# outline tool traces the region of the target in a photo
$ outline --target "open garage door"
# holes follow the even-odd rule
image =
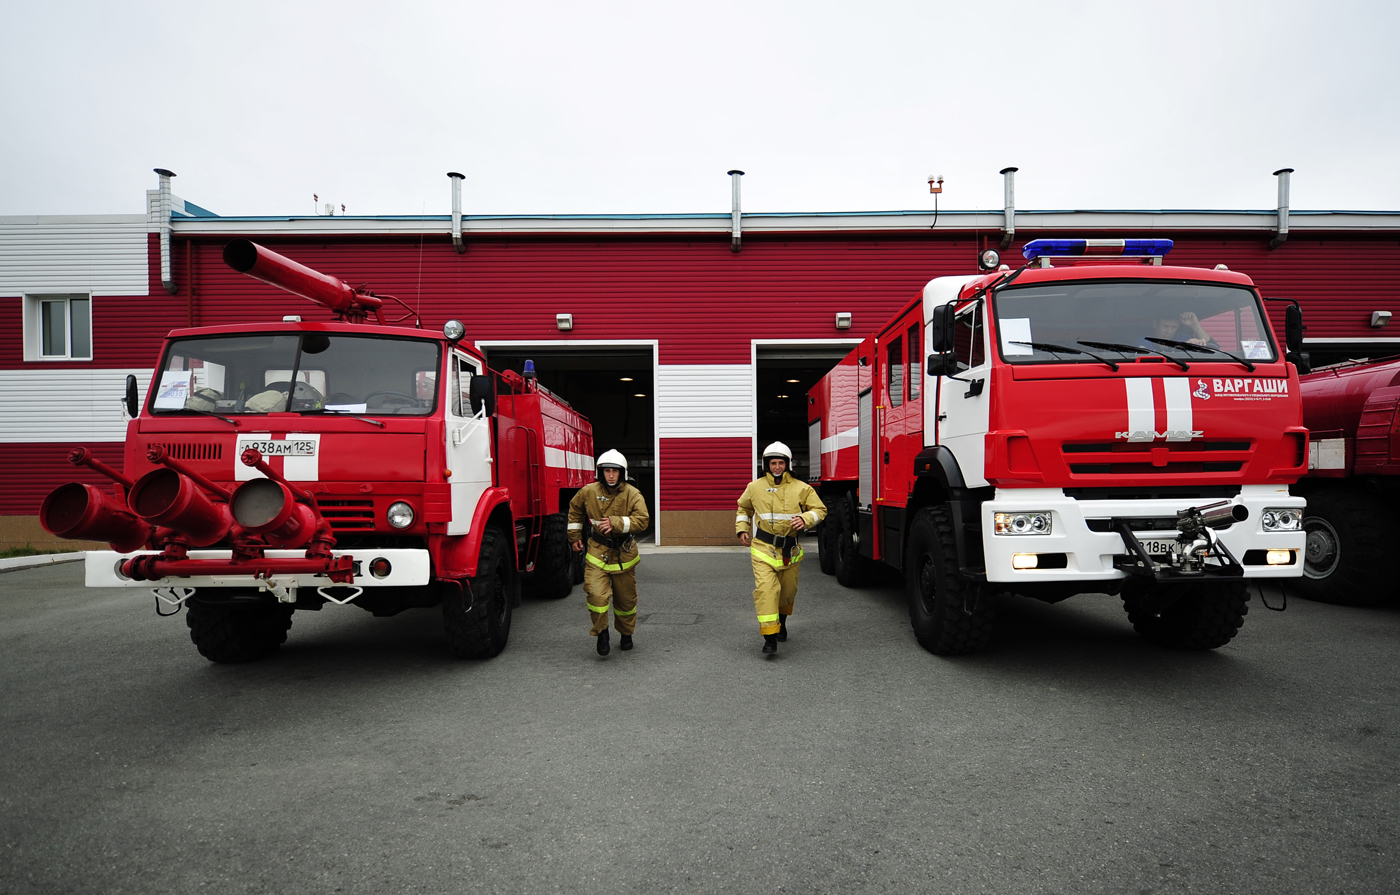
[[[859,340],[830,340],[816,342],[754,343],[756,436],[754,465],[756,473],[759,460],[757,453],[774,440],[784,442],[793,452],[793,475],[808,482],[815,478],[809,444],[807,392],[858,344]]]
[[[549,343],[530,345],[482,342],[479,346],[492,369],[522,371],[526,359],[533,360],[539,382],[584,415],[593,426],[595,455],[609,449],[618,449],[628,458],[630,478],[646,500],[653,517],[653,527],[640,539],[651,540],[656,530],[657,508],[657,435],[655,413],[655,347],[651,344],[588,345]]]

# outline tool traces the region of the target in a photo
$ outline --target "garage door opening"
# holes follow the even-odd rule
[[[650,343],[635,347],[626,345],[578,346],[500,344],[483,343],[479,345],[492,369],[522,371],[525,359],[533,360],[539,383],[563,399],[592,423],[595,456],[611,448],[621,451],[627,459],[629,478],[642,494],[653,517],[653,525],[639,540],[654,541],[657,515],[655,388],[655,349]]]
[[[810,481],[816,476],[810,452],[808,434],[808,391],[859,343],[854,340],[833,340],[817,343],[754,345],[756,422],[755,469],[757,473],[762,448],[774,441],[782,441],[793,453],[793,475],[800,479]]]

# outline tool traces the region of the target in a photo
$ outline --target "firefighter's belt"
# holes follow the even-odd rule
[[[634,541],[634,535],[626,534],[619,536],[610,537],[602,535],[595,531],[590,531],[589,537],[594,542],[608,549],[617,550],[622,551],[628,543]]]
[[[777,536],[760,528],[753,534],[756,539],[772,545],[777,550],[781,551],[783,559],[785,565],[790,563],[792,559],[792,553],[799,543],[799,539],[797,535],[787,536]]]

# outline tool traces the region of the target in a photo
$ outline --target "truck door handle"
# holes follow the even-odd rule
[[[883,452],[883,463],[888,464],[890,460],[890,455],[888,451]]]

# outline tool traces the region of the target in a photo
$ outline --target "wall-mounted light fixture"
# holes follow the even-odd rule
[[[573,330],[573,318],[571,314],[556,314],[556,322],[558,330],[562,332],[567,332]]]
[[[835,317],[835,327],[839,330],[847,330],[851,328],[852,322],[852,314],[848,312],[838,312]]]
[[[1392,312],[1388,311],[1374,311],[1371,316],[1370,325],[1373,328],[1380,328],[1385,326],[1390,320],[1392,316]]]

